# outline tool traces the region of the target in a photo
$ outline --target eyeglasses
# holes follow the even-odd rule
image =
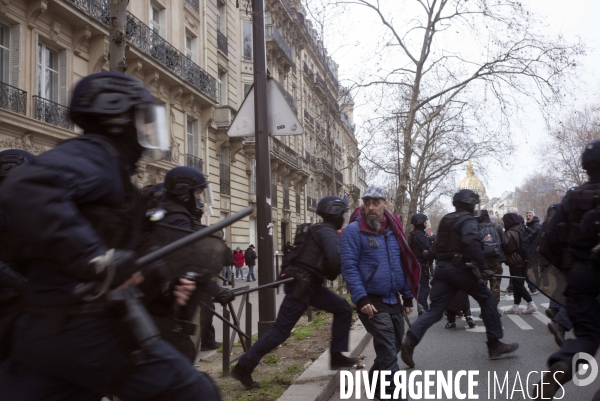
[[[363,205],[366,207],[372,206],[377,207],[381,204],[382,204],[383,201],[379,199],[363,199]]]

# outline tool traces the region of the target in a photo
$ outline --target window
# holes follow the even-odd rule
[[[243,58],[246,60],[252,60],[253,56],[252,31],[252,25],[251,21],[243,20]]]
[[[187,57],[193,61],[196,61],[195,52],[196,45],[195,47],[196,38],[186,33],[185,40],[185,53],[186,57]]]
[[[166,35],[166,20],[165,9],[161,9],[158,5],[152,4],[150,8],[150,25],[153,31],[154,32],[164,38]]]
[[[247,96],[250,91],[251,87],[252,89],[252,84],[248,83],[245,83],[244,86],[244,99]]]
[[[59,61],[58,52],[49,48],[44,43],[38,42],[38,49],[37,92],[38,96],[54,102],[59,102]]]
[[[9,83],[10,71],[10,30],[7,26],[0,24],[0,81],[5,83]]]
[[[218,93],[219,106],[220,105],[227,105],[228,103],[228,98],[227,73],[225,72],[219,72],[218,89],[217,87]]]
[[[257,194],[256,193],[256,184],[257,186],[256,177],[256,159],[252,157],[251,162],[251,174],[250,193],[253,195]]]
[[[219,5],[217,9],[217,30],[222,33],[225,33],[226,29],[225,20],[226,22],[226,10],[224,5]]]
[[[198,121],[188,116],[186,123],[187,148],[187,154],[191,155],[195,157],[199,157],[199,142],[198,125]]]
[[[221,148],[220,163],[220,194],[231,195],[230,178],[229,153],[229,148]]]

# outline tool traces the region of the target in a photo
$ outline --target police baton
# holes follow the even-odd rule
[[[248,206],[240,211],[212,225],[190,234],[159,249],[141,257],[134,262],[128,269],[132,274],[139,271],[144,267],[195,242],[207,237],[222,229],[251,214],[254,210],[254,206]],[[73,295],[77,297],[82,297],[94,291],[98,284],[96,281],[78,284],[73,291]]]

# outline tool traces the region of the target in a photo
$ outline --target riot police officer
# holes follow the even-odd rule
[[[341,265],[338,230],[343,226],[344,216],[348,209],[342,199],[336,196],[328,196],[321,199],[317,206],[317,214],[323,218],[323,222],[314,225],[302,224],[297,230],[294,247],[284,260],[282,277],[293,276],[295,280],[285,285],[286,294],[273,327],[259,338],[257,342],[240,358],[238,363],[231,371],[232,377],[238,380],[247,388],[258,388],[260,383],[253,381],[251,374],[260,361],[262,357],[284,342],[289,336],[293,328],[309,305],[333,314],[332,333],[330,352],[330,368],[335,369],[354,366],[358,359],[346,357],[341,353],[348,350],[349,333],[351,322],[352,310],[347,301],[332,292],[324,286],[325,278],[333,279],[340,274]]]
[[[442,318],[443,314],[458,291],[461,290],[472,296],[480,305],[482,318],[486,328],[488,352],[490,359],[496,359],[517,349],[519,344],[506,344],[499,341],[503,335],[501,323],[496,308],[495,296],[482,280],[481,276],[490,277],[494,274],[488,268],[482,251],[478,227],[474,212],[475,205],[479,203],[479,196],[469,189],[463,189],[454,194],[453,201],[456,211],[444,216],[440,223],[436,241],[431,250],[436,260],[436,267],[430,295],[432,303],[429,311],[420,316],[413,324],[404,338],[401,350],[401,358],[411,368],[415,366],[413,359],[414,349],[423,337],[427,329]],[[472,268],[465,264],[472,263],[477,266]]]
[[[210,205],[212,197],[209,185],[201,171],[193,167],[185,166],[180,166],[172,169],[165,175],[164,194],[158,201],[157,208],[165,211],[165,216],[159,222],[163,225],[173,226],[186,230],[197,231],[204,227],[200,221],[204,213],[206,200]],[[203,303],[201,309],[201,350],[216,349],[221,344],[216,344],[215,337],[215,331],[212,322],[213,314],[209,308],[215,309],[211,299],[212,295],[219,303],[226,304],[235,298],[233,292],[218,285],[212,279],[216,271],[211,271],[209,261],[198,258],[190,260],[189,255],[180,253],[173,259],[167,258],[168,262],[174,261],[176,270],[182,272],[187,270],[203,274],[197,275],[198,291],[202,292]],[[178,332],[168,317],[170,312],[160,308],[160,304],[150,309],[162,333],[163,337],[193,361],[196,354],[194,344],[186,331]],[[164,226],[153,227],[154,232],[160,231],[168,239],[164,245],[177,239],[166,234]],[[180,252],[186,253],[192,251],[191,247]],[[224,243],[221,239],[221,249],[225,251]],[[223,254],[218,249],[214,249],[215,253]],[[181,235],[179,231],[172,232]],[[189,307],[195,308],[196,304]],[[218,263],[218,269],[222,264]]]
[[[5,181],[0,196],[0,207],[9,214],[15,231],[27,246],[27,250],[16,255],[16,266],[27,274],[28,281],[23,298],[23,312],[12,325],[10,353],[0,376],[3,400],[90,399],[103,395],[113,394],[124,400],[163,400],[220,399],[217,389],[208,376],[195,370],[174,348],[156,336],[157,330],[150,325],[131,327],[133,321],[147,323],[147,311],[136,300],[140,293],[133,284],[139,283],[139,273],[130,279],[133,263],[139,253],[145,252],[141,238],[141,227],[144,217],[140,194],[130,179],[143,152],[150,156],[168,149],[168,133],[157,122],[164,121],[164,110],[155,105],[149,92],[138,80],[121,73],[105,72],[84,77],[75,88],[71,99],[70,118],[85,131],[83,135],[64,141],[13,172]],[[192,281],[175,286],[174,295],[181,305],[194,287]],[[81,282],[97,282],[96,292],[83,297],[76,290]],[[161,279],[144,281],[147,286],[158,284],[146,292],[163,295]],[[158,264],[143,271],[145,278],[158,274]],[[135,307],[135,314],[127,314],[129,307]]]
[[[573,378],[572,365],[575,354],[582,352],[594,356],[600,345],[600,305],[598,298],[600,291],[600,264],[595,257],[593,250],[598,244],[598,223],[600,215],[600,140],[596,140],[586,146],[582,155],[582,166],[589,176],[589,180],[582,185],[569,190],[563,199],[560,207],[550,223],[550,230],[560,233],[555,242],[546,244],[554,250],[563,248],[562,263],[558,262],[557,267],[567,272],[566,307],[569,318],[572,322],[576,338],[565,340],[560,350],[549,357],[548,362],[550,370],[538,386],[542,391],[538,394],[538,398],[550,399],[561,387],[558,383],[564,384]],[[550,254],[544,249],[540,249],[541,254]],[[582,361],[576,361],[577,365]],[[565,237],[567,242],[562,241]]]
[[[414,227],[413,231],[411,231],[408,238],[410,247],[419,262],[421,269],[419,281],[418,308],[418,313],[419,317],[424,312],[429,310],[428,298],[430,293],[430,287],[431,269],[429,263],[424,254],[424,252],[429,252],[431,246],[426,233],[425,232],[425,224],[428,219],[426,215],[418,212],[411,217],[411,223]]]

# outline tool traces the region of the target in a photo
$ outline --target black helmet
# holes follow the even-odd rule
[[[425,214],[419,213],[412,215],[410,222],[414,225],[423,225],[428,219],[428,218]]]
[[[0,179],[2,179],[8,175],[15,168],[31,160],[34,156],[30,153],[26,151],[19,149],[8,149],[0,152]]]
[[[184,205],[187,209],[198,217],[202,217],[205,205],[196,195],[197,191],[207,190],[204,199],[208,204],[212,203],[212,194],[210,191],[209,185],[201,171],[193,167],[185,166],[180,166],[172,169],[166,174],[164,184],[164,190],[167,196]]]
[[[596,140],[587,144],[582,154],[582,168],[589,173],[600,171],[600,140]]]
[[[337,196],[326,196],[319,201],[317,207],[317,214],[323,217],[326,215],[331,216],[336,216],[342,214],[348,210],[348,206],[343,200],[343,199]]]
[[[127,126],[135,126],[135,116],[132,109],[137,108],[142,108],[153,105],[153,97],[141,82],[125,74],[114,72],[102,72],[87,76],[80,81],[74,89],[70,107],[70,116],[73,122],[85,130],[98,130],[102,133],[121,134]]]
[[[452,202],[455,207],[457,203],[460,203],[468,205],[474,205],[479,204],[480,200],[478,195],[473,191],[469,189],[462,189],[454,194]]]

